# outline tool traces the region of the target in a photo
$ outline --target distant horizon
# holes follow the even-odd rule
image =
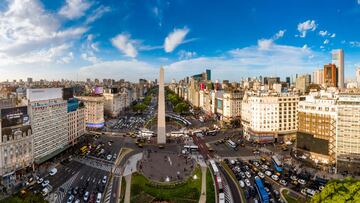
[[[46,78],[50,80],[58,80],[62,78],[72,80],[84,80],[88,78],[123,78],[129,81],[135,81],[139,78],[156,78],[159,66],[164,65],[166,81],[178,80],[211,68],[213,79],[239,81],[243,78],[275,75],[283,78],[297,74],[311,74],[317,69],[331,62],[331,50],[340,48],[344,50],[345,60],[345,79],[355,78],[355,69],[360,66],[360,26],[360,1],[352,0],[343,2],[322,0],[316,1],[305,0],[297,3],[281,0],[275,2],[247,1],[210,2],[202,0],[198,1],[173,1],[159,0],[154,2],[106,0],[64,0],[58,1],[30,0],[26,1],[8,0],[0,3],[0,77],[0,81],[23,79],[30,76],[35,79]]]

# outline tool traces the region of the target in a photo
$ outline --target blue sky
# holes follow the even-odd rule
[[[255,0],[251,1],[229,0],[222,1],[158,0],[149,1],[129,0],[4,0],[0,2],[0,80],[33,78],[61,79],[110,78],[118,79],[122,78],[134,81],[141,77],[151,79],[156,78],[159,66],[164,65],[167,82],[174,78],[179,79],[202,71],[209,67],[213,72],[213,79],[227,79],[238,82],[242,78],[262,75],[286,77],[296,74],[309,73],[331,61],[331,50],[341,48],[345,51],[345,76],[350,79],[354,77],[356,67],[360,67],[360,0],[326,0],[313,1],[309,0],[273,1]]]

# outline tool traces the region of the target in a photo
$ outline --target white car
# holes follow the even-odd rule
[[[101,201],[102,194],[100,193],[98,193],[96,199],[96,203],[100,203]]]
[[[271,176],[272,175],[271,171],[265,171],[265,173],[267,176]]]
[[[294,175],[293,174],[290,178],[291,180],[296,181],[299,179]]]
[[[245,187],[245,185],[244,181],[240,180],[239,183],[241,188]]]
[[[43,178],[38,178],[37,181],[38,184],[41,184],[43,182]]]
[[[84,200],[86,203],[89,199],[89,193],[87,190],[84,195],[83,201]]]
[[[279,178],[277,175],[272,175],[271,178],[276,181],[280,179]]]
[[[110,161],[112,157],[112,155],[110,154],[108,155],[107,156],[107,160],[109,160]]]
[[[257,168],[259,165],[259,163],[258,162],[254,162],[254,164]]]
[[[102,182],[104,185],[107,181],[107,176],[104,176],[102,180]]]
[[[42,182],[42,186],[45,187],[48,185],[49,185],[50,181],[48,180],[44,180],[46,181]]]
[[[285,186],[287,186],[287,181],[282,179],[283,180],[278,181],[281,182],[279,183]]]
[[[298,179],[298,181],[301,185],[305,185],[306,183],[306,181],[302,179]]]
[[[260,172],[258,172],[258,176],[263,179],[264,177],[265,179],[265,177],[264,173]]]
[[[67,203],[72,203],[75,197],[72,195],[70,195],[67,201]]]
[[[268,166],[264,164],[263,166],[262,164],[262,168],[265,170],[268,170],[270,168]]]
[[[57,169],[56,168],[52,168],[49,173],[50,176],[54,176],[57,172]]]
[[[245,174],[249,179],[251,176],[250,172],[246,171]]]
[[[245,181],[246,186],[250,187],[251,185],[250,181],[247,179],[243,180]]]

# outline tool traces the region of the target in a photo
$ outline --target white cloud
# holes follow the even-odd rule
[[[360,0],[359,0],[357,2],[360,6]]]
[[[349,42],[350,46],[355,47],[360,47],[360,41],[351,41]]]
[[[324,49],[324,46],[320,46],[320,49]]]
[[[328,31],[321,31],[323,30],[319,31],[319,35],[321,35],[323,37],[328,35]]]
[[[336,37],[336,34],[334,33],[329,37],[334,38]]]
[[[83,67],[80,68],[79,73],[83,79],[88,78],[107,78],[120,79],[124,79],[132,81],[137,81],[139,77],[139,74],[149,79],[154,79],[157,77],[158,71],[157,67],[146,62],[135,60],[118,60],[114,61],[110,61],[102,62]]]
[[[89,15],[86,20],[86,24],[92,23],[93,22],[100,18],[106,13],[110,12],[111,10],[111,8],[106,6],[100,5],[102,6],[100,6],[93,11],[92,14]]]
[[[192,58],[197,56],[197,53],[196,52],[181,50],[178,52],[179,58],[180,60],[184,60]]]
[[[182,44],[186,36],[190,30],[186,27],[182,29],[174,29],[174,31],[170,33],[169,34],[165,39],[164,44],[164,46],[165,52],[169,53],[173,51],[178,45]]]
[[[136,57],[138,53],[136,48],[134,44],[137,42],[133,40],[132,41],[129,34],[123,34],[125,33],[121,34],[120,34],[115,37],[111,39],[112,44],[117,48],[123,53],[127,56],[134,58]]]
[[[279,30],[273,37],[274,40],[276,40],[283,37],[286,31],[287,30]]]
[[[61,58],[57,60],[57,63],[63,64],[67,64],[71,62],[74,58],[74,56],[73,52],[69,52],[69,53],[68,55]]]
[[[40,1],[36,0],[29,1],[17,0],[10,0],[7,9],[0,12],[0,66],[4,65],[25,63],[50,62],[60,60],[64,57],[66,62],[69,58],[69,52],[67,52],[71,47],[73,40],[80,38],[88,29],[85,27],[73,27],[65,29],[61,29],[61,26],[57,16],[44,10],[43,6]]]
[[[259,46],[252,46],[231,50],[224,57],[224,55],[216,57],[200,57],[179,61],[165,66],[165,73],[169,75],[168,78],[180,78],[203,71],[207,67],[211,68],[213,72],[213,75],[216,75],[217,79],[226,79],[238,81],[244,76],[258,76],[262,74],[270,75],[287,76],[297,73],[303,73],[312,71],[316,64],[323,62],[326,57],[321,53],[315,52],[306,46],[302,47],[289,46],[285,45],[279,45],[272,42],[271,46],[267,46],[267,49],[259,49]]]
[[[69,19],[76,19],[85,15],[85,12],[91,7],[91,3],[86,0],[66,0],[66,2],[64,6],[60,9],[58,13],[63,16]]]
[[[258,40],[258,48],[261,50],[268,50],[273,44],[273,40],[271,39],[262,39]]]
[[[89,34],[86,39],[86,40],[82,45],[82,49],[81,47],[83,53],[80,55],[82,60],[88,61],[92,63],[97,63],[101,61],[102,60],[98,58],[95,53],[98,52],[99,52],[99,47],[98,49],[99,43],[95,42],[94,41],[95,36],[93,34]]]
[[[330,41],[327,39],[326,38],[323,42],[323,44],[328,44]]]
[[[313,20],[308,20],[306,21],[298,24],[297,28],[300,33],[300,35],[299,36],[303,38],[306,37],[307,32],[310,31],[315,31],[317,27],[316,22]]]

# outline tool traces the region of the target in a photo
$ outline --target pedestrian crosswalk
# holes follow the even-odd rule
[[[89,166],[95,168],[99,169],[104,171],[111,172],[113,165],[111,164],[99,163],[99,162],[94,160],[84,159],[75,158],[74,160],[78,162]]]
[[[57,197],[56,201],[55,202],[55,203],[59,203],[63,202],[64,197],[65,197],[67,192],[70,188],[73,183],[79,174],[79,172],[78,172],[75,174],[62,185],[59,188],[55,193]]]

